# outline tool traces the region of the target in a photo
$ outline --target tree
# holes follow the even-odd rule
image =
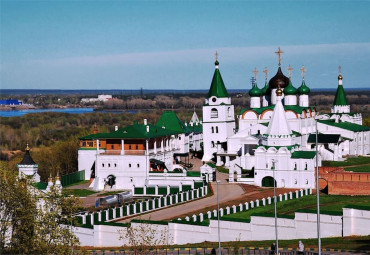
[[[77,197],[64,197],[54,185],[49,192],[42,192],[36,188],[30,179],[24,178],[19,178],[15,171],[9,171],[7,167],[2,166],[0,169],[0,254],[4,253],[21,254],[71,254],[71,247],[78,245],[78,238],[73,234],[69,225],[74,223],[73,215],[79,207],[79,201]]]
[[[168,234],[168,226],[162,228],[160,227],[164,225],[159,225],[153,224],[146,222],[142,222],[138,223],[132,223],[124,230],[119,231],[120,236],[120,240],[124,241],[123,248],[129,248],[134,250],[135,254],[155,254],[155,248],[160,248],[169,244],[167,242],[171,242],[171,238]]]

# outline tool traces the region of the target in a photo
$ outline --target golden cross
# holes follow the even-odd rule
[[[281,62],[281,56],[283,52],[284,54],[283,50],[282,52],[279,45],[278,49],[279,50],[275,52],[278,56],[279,66]]]
[[[341,75],[341,65],[339,65],[339,72]]]
[[[306,68],[305,70],[304,64],[300,70],[302,74],[302,78],[304,79]]]
[[[255,82],[257,79],[256,79],[258,72],[258,71],[255,66],[254,72],[253,70]]]
[[[265,69],[263,71],[265,74],[265,78],[267,81],[268,75],[268,70],[266,66]]]
[[[289,67],[287,69],[289,73],[289,78],[291,78],[292,70],[294,70],[290,65],[289,63]]]
[[[217,62],[218,60],[218,52],[216,50],[215,56]]]

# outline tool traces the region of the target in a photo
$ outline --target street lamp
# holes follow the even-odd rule
[[[219,190],[218,185],[219,187],[220,180],[218,180],[216,181],[217,191],[217,206],[218,210],[217,210],[218,226],[218,247],[219,255],[221,255],[221,250],[220,233],[220,215],[219,198]]]
[[[315,119],[316,131],[315,147],[316,153],[316,179],[317,205],[317,229],[318,247],[318,255],[321,255],[321,245],[320,226],[320,205],[319,186],[319,176],[318,157],[318,126],[317,124],[318,120],[317,116],[313,119]]]
[[[275,225],[275,230],[276,242],[275,251],[276,249],[276,254],[280,254],[278,252],[279,247],[278,240],[278,236],[277,219],[277,204],[276,189],[276,185],[277,183],[275,178],[276,164],[278,161],[274,159],[272,160],[273,166],[273,181],[274,195],[273,193],[274,199],[274,207]]]

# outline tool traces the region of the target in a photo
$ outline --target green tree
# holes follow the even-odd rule
[[[49,192],[43,192],[34,187],[32,181],[26,178],[18,178],[16,171],[10,171],[5,164],[1,164],[0,169],[0,253],[22,254],[71,254],[71,247],[78,245],[78,240],[71,230],[69,226],[75,223],[73,215],[78,209],[80,205],[78,198],[62,196],[60,191],[56,188],[52,188]]]

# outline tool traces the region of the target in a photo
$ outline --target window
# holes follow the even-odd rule
[[[214,108],[212,108],[211,111],[211,118],[218,118],[218,110]]]
[[[216,126],[216,133],[218,133],[218,126]]]
[[[297,170],[297,163],[294,163],[294,170]]]
[[[294,184],[297,184],[297,179],[295,179],[294,182]]]
[[[108,167],[112,166],[110,165],[112,164],[108,163]]]
[[[135,147],[136,151],[137,150],[139,149],[137,144]]]
[[[215,147],[215,144],[213,140],[211,143],[211,147]]]
[[[114,163],[114,167],[117,167],[117,165],[118,164]]]
[[[306,184],[308,184],[308,179],[306,179]]]
[[[130,146],[129,144],[129,150],[133,149],[132,148],[131,144]]]
[[[181,137],[179,137],[179,140],[181,140]]]
[[[214,132],[214,127],[211,127],[211,130],[213,134]]]
[[[130,169],[131,167],[131,162],[129,165]]]
[[[114,145],[111,145],[111,149],[114,149]]]
[[[231,107],[228,107],[228,117],[232,117]]]
[[[102,165],[103,168],[105,166],[103,162]]]
[[[307,162],[305,162],[305,169],[303,170],[307,170]]]
[[[137,164],[138,169],[140,166],[140,164]]]

